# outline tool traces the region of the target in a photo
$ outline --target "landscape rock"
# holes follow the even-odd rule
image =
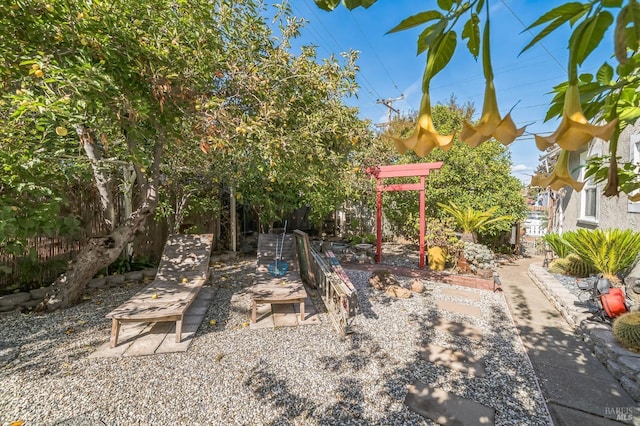
[[[145,278],[153,278],[155,277],[157,273],[157,269],[155,268],[147,268],[142,271]]]
[[[30,292],[31,298],[36,299],[43,299],[50,290],[50,287],[41,287],[39,288],[30,290]]]
[[[126,281],[138,281],[143,279],[143,272],[141,271],[131,271],[124,274],[124,276]]]
[[[20,292],[18,293],[11,294],[0,297],[0,307],[7,307],[12,306],[19,305],[30,300],[31,298],[31,294],[27,292]]]
[[[392,286],[388,286],[385,290],[385,295],[392,297],[401,298],[410,298],[412,293],[411,292],[411,291],[403,287],[401,287],[397,285],[390,285]]]
[[[389,270],[375,270],[371,275],[369,279],[369,284],[374,288],[378,290],[383,290],[392,285],[398,286],[398,281]]]
[[[423,282],[419,279],[415,278],[411,280],[410,284],[410,288],[412,292],[419,293],[423,293],[425,290],[425,286]]]
[[[124,282],[125,280],[125,276],[121,274],[116,274],[114,275],[110,275],[106,277],[107,283],[112,284],[119,284]]]
[[[106,278],[102,277],[104,278],[95,278],[91,279],[88,285],[88,288],[94,289],[96,288],[100,288],[105,286],[107,281]]]

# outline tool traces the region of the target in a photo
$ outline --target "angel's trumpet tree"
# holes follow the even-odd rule
[[[421,106],[416,128],[410,137],[403,139],[392,137],[393,142],[400,154],[404,154],[408,150],[413,150],[420,159],[428,154],[436,147],[443,149],[445,151],[449,150],[453,144],[454,134],[446,135],[439,134],[435,128],[431,115],[430,103],[428,93],[424,93],[422,99]]]
[[[486,83],[482,115],[480,121],[475,127],[466,122],[463,122],[463,128],[460,134],[460,139],[469,146],[474,148],[493,137],[501,143],[507,145],[523,134],[525,127],[517,129],[509,113],[502,119],[498,108],[495,88],[494,84],[490,53],[490,30],[488,13],[483,34],[482,49],[482,56],[483,70]]]
[[[531,183],[533,186],[546,187],[550,187],[553,191],[558,191],[565,186],[570,186],[576,191],[581,191],[586,183],[584,182],[577,182],[570,174],[568,166],[570,151],[562,150],[559,155],[555,168],[549,176],[544,177],[534,176]]]
[[[561,123],[555,132],[549,136],[535,135],[536,145],[539,150],[543,151],[556,143],[561,148],[566,151],[576,151],[588,144],[593,138],[597,138],[608,141],[615,131],[618,119],[617,118],[601,126],[590,124],[584,115],[580,102],[580,95],[577,83],[570,83],[567,87],[565,95],[565,99]]]
[[[482,116],[479,122],[475,127],[466,122],[463,122],[463,128],[460,134],[460,139],[469,146],[474,148],[493,137],[501,143],[507,145],[523,134],[525,127],[517,129],[509,113],[502,119],[499,112],[493,80],[488,80],[486,84]]]

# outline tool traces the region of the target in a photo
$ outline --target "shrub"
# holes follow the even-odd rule
[[[542,238],[559,258],[566,258],[571,252],[571,248],[562,237],[559,233],[551,233],[543,236]]]
[[[617,275],[633,266],[640,251],[640,234],[631,230],[609,229],[603,230],[599,229],[591,230],[580,229],[575,231],[565,232],[562,237],[574,252],[578,254],[583,260],[592,266],[606,277],[614,282],[619,282]]]
[[[444,211],[450,214],[455,220],[458,226],[464,233],[473,235],[474,243],[477,239],[477,232],[480,231],[486,230],[489,225],[506,220],[512,220],[513,216],[506,215],[496,216],[498,207],[493,207],[485,211],[479,211],[469,207],[463,208],[450,201],[448,205],[441,203],[436,204]]]
[[[446,262],[449,263],[453,260],[457,260],[457,256],[463,248],[464,244],[457,236],[453,229],[450,218],[442,220],[434,218],[429,218],[426,220],[425,233],[425,241],[427,248],[440,247],[444,251]]]
[[[481,244],[465,242],[464,249],[464,255],[467,260],[469,264],[478,269],[486,269],[491,268],[495,266],[494,255],[492,251],[488,247]]]

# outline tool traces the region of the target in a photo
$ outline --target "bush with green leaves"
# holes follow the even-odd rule
[[[438,207],[453,217],[457,225],[457,228],[467,235],[471,235],[473,242],[478,242],[477,232],[486,230],[489,225],[501,222],[512,220],[514,216],[506,215],[497,216],[498,207],[494,206],[484,211],[476,210],[469,206],[465,207],[461,207],[449,200],[449,204],[437,203]]]
[[[562,236],[572,251],[578,254],[583,260],[605,276],[614,282],[619,282],[617,275],[624,272],[633,266],[640,252],[640,233],[627,229],[623,230],[610,228],[603,230],[599,229],[591,230],[580,229],[573,231],[565,232]]]
[[[425,241],[427,248],[435,247],[439,247],[444,251],[446,262],[449,263],[457,258],[457,256],[463,248],[464,244],[458,237],[454,231],[453,226],[453,222],[451,218],[440,219],[434,218],[427,218],[425,226]]]
[[[571,248],[562,237],[559,233],[549,233],[542,237],[543,241],[547,243],[556,256],[560,258],[564,258],[568,256],[571,252]]]

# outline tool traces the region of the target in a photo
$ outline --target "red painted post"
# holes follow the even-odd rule
[[[421,186],[420,193],[419,210],[420,208],[419,217],[420,225],[419,246],[419,268],[424,270],[425,266],[425,188],[424,190],[425,182],[425,176],[421,176],[420,179]]]
[[[436,162],[432,163],[425,163],[394,165],[373,167],[367,168],[367,173],[377,179],[376,191],[376,258],[376,262],[380,264],[382,255],[381,249],[382,239],[382,191],[397,191],[416,190],[420,191],[420,235],[419,239],[420,251],[419,268],[425,268],[425,188],[426,176],[428,176],[431,170],[436,170],[442,168],[443,162]],[[403,177],[417,177],[420,176],[420,184],[412,183],[383,185],[381,180],[384,178]]]
[[[377,184],[376,207],[376,263],[380,263],[381,259],[382,229],[382,192],[380,186],[380,179],[377,179]]]

